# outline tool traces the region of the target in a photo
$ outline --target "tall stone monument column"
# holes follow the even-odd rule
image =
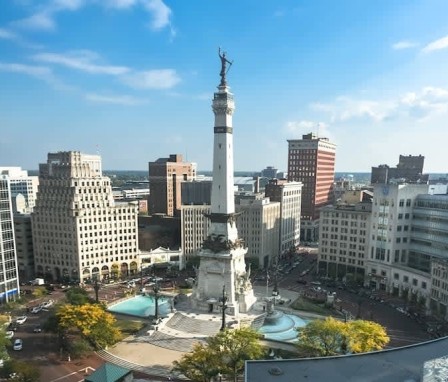
[[[200,254],[200,264],[193,293],[193,304],[198,308],[212,312],[219,310],[220,297],[224,286],[227,293],[227,311],[231,314],[246,313],[256,301],[249,277],[250,273],[246,271],[245,256],[247,251],[242,240],[238,238],[234,200],[233,130],[232,117],[235,109],[233,95],[227,85],[226,76],[229,67],[232,63],[226,58],[226,54],[220,50],[219,55],[221,62],[221,81],[218,87],[218,91],[214,93],[212,108],[215,116],[214,133],[213,178],[211,201],[211,212],[209,216],[211,223],[208,238],[204,241]]]

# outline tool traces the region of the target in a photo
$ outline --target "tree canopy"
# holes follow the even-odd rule
[[[206,345],[202,343],[196,343],[193,348],[192,352],[186,354],[178,361],[173,361],[173,370],[177,372],[181,373],[194,382],[208,382],[220,372],[219,363],[215,353]]]
[[[40,382],[40,371],[38,367],[28,361],[24,361],[13,359],[8,359],[4,364],[2,368],[0,368],[0,376],[4,378],[8,378],[8,381],[23,382]]]
[[[312,321],[302,328],[298,329],[298,349],[309,356],[329,356],[349,353],[359,353],[382,349],[388,344],[390,340],[384,327],[374,322],[362,320],[343,322],[330,317],[323,320],[316,320]]]
[[[67,290],[66,294],[66,298],[69,304],[76,305],[82,305],[93,302],[92,301],[92,300],[89,296],[87,291],[84,289],[79,287],[75,287]]]
[[[101,305],[93,304],[75,305],[67,304],[60,307],[56,315],[58,322],[59,328],[66,332],[76,332],[91,343],[96,348],[104,348],[117,342],[120,338],[120,331],[114,325],[116,320],[113,315],[105,311]]]
[[[191,353],[186,354],[178,361],[174,362],[174,366],[173,370],[180,372],[192,380],[198,382],[208,382],[219,373],[226,375],[236,381],[238,376],[242,373],[246,360],[263,358],[265,351],[260,342],[258,333],[249,328],[243,328],[234,330],[225,330],[220,332],[216,335],[208,338],[206,345],[200,344],[196,345]]]

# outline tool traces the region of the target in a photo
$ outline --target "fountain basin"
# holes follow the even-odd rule
[[[282,312],[276,311],[272,313],[281,313],[280,315],[276,315],[276,318],[272,317],[272,314],[268,314],[265,321],[263,325],[258,331],[263,334],[266,339],[271,340],[287,342],[293,342],[297,341],[297,329],[305,326],[310,321],[301,318],[297,316],[289,314],[285,314]]]
[[[139,295],[120,302],[109,307],[108,306],[108,311],[115,313],[117,313],[146,318],[155,315],[155,300],[153,296]],[[159,316],[163,317],[167,316],[171,309],[171,305],[169,299],[165,297],[159,297],[158,304],[158,310]]]

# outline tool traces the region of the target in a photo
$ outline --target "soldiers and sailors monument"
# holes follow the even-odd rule
[[[218,89],[214,94],[212,108],[215,116],[214,131],[213,170],[213,177],[211,201],[211,213],[207,216],[211,222],[208,236],[204,242],[199,253],[200,263],[197,273],[197,279],[193,290],[192,299],[192,305],[203,311],[214,312],[220,311],[225,303],[228,314],[235,315],[248,312],[256,300],[250,279],[250,270],[246,270],[245,255],[248,249],[244,247],[243,240],[238,237],[234,199],[233,127],[232,118],[235,108],[233,95],[227,83],[227,73],[233,61],[228,60],[225,52],[219,49],[219,56],[221,61],[220,82]],[[223,303],[223,293],[225,298]]]

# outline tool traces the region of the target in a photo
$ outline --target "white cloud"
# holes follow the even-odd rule
[[[122,77],[122,82],[134,88],[139,89],[169,89],[173,87],[178,84],[181,80],[174,69],[160,69],[158,70],[151,70],[133,73]]]
[[[121,9],[125,9],[133,7],[137,2],[137,0],[109,0],[108,2],[104,2],[104,5],[112,8]]]
[[[393,44],[392,47],[395,50],[400,50],[412,48],[413,48],[419,45],[415,42],[407,40],[403,40]]]
[[[126,95],[118,95],[120,96],[112,95],[102,95],[94,93],[90,93],[85,95],[85,100],[96,103],[116,104],[120,105],[131,106],[139,105],[149,102],[144,99],[140,99],[132,96]]]
[[[448,36],[444,36],[446,37],[441,38],[430,43],[425,46],[422,51],[425,53],[428,53],[434,51],[448,48]]]
[[[323,104],[325,103],[314,103],[310,105],[311,109],[316,111],[325,112],[331,114],[331,122],[337,122],[355,119],[371,119],[377,121],[382,121],[390,116],[390,110],[395,108],[393,104],[386,102],[381,102],[368,100],[356,99],[350,97],[342,96],[337,98],[333,103]]]
[[[85,2],[84,0],[53,0],[53,3],[49,6],[52,8],[56,10],[65,10],[74,11],[79,9],[84,6]]]
[[[55,29],[56,25],[54,21],[52,13],[48,11],[43,12],[39,12],[34,14],[29,17],[16,21],[14,24],[27,29],[32,29],[47,30],[47,31]]]
[[[160,30],[167,26],[171,25],[170,24],[171,9],[167,6],[166,6],[162,0],[144,0],[143,3],[144,8],[148,10],[152,15],[152,19],[150,23],[150,27],[154,30]]]
[[[98,60],[99,56],[95,52],[83,50],[85,51],[78,51],[68,52],[67,54],[49,53],[34,54],[33,59],[39,61],[63,66],[92,74],[120,75],[128,72],[131,70],[124,66],[99,65],[94,62]]]
[[[95,5],[106,8],[111,8],[119,10],[124,10],[136,6],[141,6],[150,14],[151,20],[149,24],[151,29],[157,31],[164,29],[165,27],[169,27],[170,31],[170,38],[174,37],[176,33],[175,29],[171,25],[170,21],[172,13],[171,9],[161,0],[51,0],[40,6],[33,14],[28,17],[15,21],[14,24],[18,26],[30,29],[45,30],[50,31],[56,29],[56,18],[58,13],[66,11],[76,11],[88,5]]]
[[[17,39],[17,35],[14,33],[6,29],[2,28],[0,28],[0,39],[14,40]]]
[[[416,91],[403,94],[391,99],[374,100],[360,99],[346,96],[336,98],[334,102],[330,103],[314,103],[310,105],[311,109],[318,112],[328,113],[330,116],[330,121],[334,123],[346,123],[352,121],[372,121],[377,123],[398,118],[405,117],[420,121],[437,114],[448,112],[448,89],[428,86]]]
[[[37,66],[27,65],[16,63],[4,63],[0,62],[0,71],[8,72],[25,74],[34,77],[49,80],[52,76],[52,72],[50,68],[42,66]]]

